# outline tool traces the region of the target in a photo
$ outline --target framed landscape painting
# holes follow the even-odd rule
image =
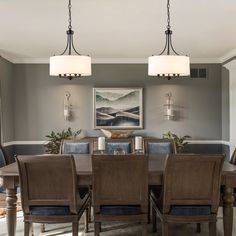
[[[103,128],[110,129],[138,129],[143,128],[143,88],[94,88],[93,94],[94,98],[94,128],[97,129]]]

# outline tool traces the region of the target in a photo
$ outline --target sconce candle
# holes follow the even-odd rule
[[[98,140],[98,150],[100,151],[104,151],[105,149],[105,137],[99,137]]]
[[[140,136],[136,136],[135,139],[135,150],[142,150],[143,147],[142,142],[142,137]]]

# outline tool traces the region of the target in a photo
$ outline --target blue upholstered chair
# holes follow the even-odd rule
[[[0,168],[6,165],[7,165],[6,155],[4,150],[2,146],[0,146]],[[5,188],[4,187],[0,185],[0,193],[5,193]]]
[[[89,139],[81,139],[79,140],[73,139],[69,140],[63,140],[61,147],[61,154],[89,154],[93,153],[93,142]]]
[[[224,159],[224,155],[204,155],[170,154],[166,161],[166,166],[164,174],[164,185],[162,194],[160,197],[155,191],[151,191],[150,197],[152,205],[153,227],[153,231],[156,231],[156,219],[157,215],[161,219],[162,225],[162,236],[168,236],[168,225],[171,223],[199,223],[208,222],[210,234],[212,236],[216,236],[216,229],[217,213],[219,205],[221,176]]]
[[[106,142],[106,153],[109,154],[113,154],[118,150],[123,150],[124,152],[124,154],[129,154],[133,152],[133,139],[107,139]]]
[[[46,156],[17,156],[17,162],[19,171],[22,203],[22,207],[24,215],[25,235],[29,235],[29,233],[32,223],[62,223],[71,222],[72,224],[73,236],[78,236],[78,222],[86,210],[85,225],[85,230],[88,231],[88,211],[90,200],[90,196],[89,192],[82,200],[79,196],[78,192],[76,191],[77,185],[77,177],[75,164],[73,156],[69,155],[58,155]]]
[[[106,222],[131,222],[135,223],[139,222],[142,223],[142,235],[147,235],[147,216],[148,208],[147,210],[148,196],[148,156],[142,155],[120,155],[118,156],[105,154],[107,155],[95,155],[92,157],[93,179],[93,200],[94,212],[95,234],[97,236],[99,235],[101,227],[101,223]]]
[[[151,155],[158,154],[169,154],[176,153],[176,147],[174,141],[170,139],[162,139],[152,138],[148,138],[144,140],[145,149],[145,153],[147,153]]]

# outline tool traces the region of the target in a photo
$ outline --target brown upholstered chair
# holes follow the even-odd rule
[[[92,159],[93,175],[93,201],[94,211],[95,235],[98,236],[101,228],[101,222],[142,222],[142,231],[143,235],[147,235],[147,222],[148,200],[148,157],[144,155],[121,155],[117,156],[111,155],[94,155]]]
[[[176,155],[169,155],[166,162],[166,166],[164,176],[164,185],[162,197],[158,198],[153,191],[150,196],[153,210],[153,230],[156,231],[156,216],[160,217],[162,224],[162,236],[168,236],[168,223],[196,223],[209,222],[210,236],[216,236],[216,229],[217,213],[219,205],[220,195],[220,183],[224,157],[223,155],[190,155],[178,154]]]
[[[166,139],[150,138],[146,138],[144,139],[144,143],[145,153],[152,155],[151,154],[155,155],[156,154],[169,154],[176,153],[176,147],[174,141],[171,139]]]
[[[86,231],[88,226],[87,216],[90,198],[89,194],[82,199],[80,199],[77,189],[77,179],[75,165],[73,156],[52,155],[52,156],[46,155],[48,156],[18,156],[17,159],[20,177],[20,181],[22,205],[24,216],[24,225],[25,223],[24,235],[28,236],[32,223],[62,223],[71,222],[73,227],[73,236],[78,236],[78,222],[85,210],[86,211],[85,224]]]

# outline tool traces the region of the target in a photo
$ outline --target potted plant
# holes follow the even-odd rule
[[[163,134],[163,138],[166,139],[170,139],[174,140],[176,147],[178,153],[179,153],[183,152],[184,148],[184,147],[189,143],[185,141],[190,138],[192,137],[188,135],[184,135],[183,137],[179,136],[175,135],[177,134],[171,133],[170,131],[168,132]]]
[[[61,141],[65,139],[68,139],[75,138],[81,133],[81,129],[77,131],[73,132],[70,127],[66,130],[61,131],[63,132],[57,132],[57,133],[53,131],[48,135],[45,137],[49,139],[49,142],[45,145],[46,149],[46,152],[52,154],[59,154],[60,150]]]

